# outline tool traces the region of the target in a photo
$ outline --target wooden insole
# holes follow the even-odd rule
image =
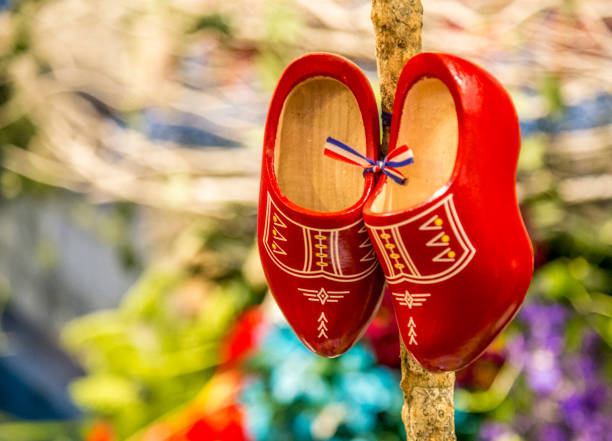
[[[280,117],[275,148],[274,168],[278,183],[283,194],[295,204],[308,209],[327,212],[339,211],[348,208],[356,203],[364,192],[364,179],[362,175],[362,169],[324,156],[323,152],[325,143],[328,136],[338,139],[366,156],[366,144],[365,129],[357,101],[352,92],[342,82],[326,77],[314,77],[297,85],[287,97]]]
[[[399,185],[388,179],[385,187],[372,205],[372,210],[376,212],[396,211],[409,208],[427,200],[438,190],[447,183],[453,172],[458,146],[458,121],[453,97],[442,81],[432,78],[426,78],[420,80],[412,86],[405,99],[400,124],[397,145],[407,144],[414,151],[414,163],[399,170],[408,178],[406,185]]]

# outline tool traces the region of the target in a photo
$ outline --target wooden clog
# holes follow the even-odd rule
[[[374,159],[378,158],[379,128],[377,106],[369,82],[355,64],[341,57],[321,53],[303,56],[288,66],[278,83],[270,105],[265,129],[258,220],[258,243],[264,271],[273,295],[292,328],[307,348],[320,355],[330,357],[340,355],[349,349],[364,332],[380,303],[384,279],[362,218],[362,208],[374,186],[374,175],[363,175],[359,169],[323,156],[324,142],[329,136],[351,145],[363,155]]]
[[[414,164],[401,169],[408,182],[400,186],[383,175],[364,208],[364,218],[391,293],[402,338],[407,348],[425,368],[434,371],[458,370],[475,360],[504,328],[518,311],[530,283],[533,267],[533,252],[518,207],[515,192],[515,176],[520,144],[519,124],[514,107],[506,91],[491,75],[468,61],[446,54],[422,53],[407,62],[399,79],[394,104],[388,152],[399,146],[408,145],[414,153]]]

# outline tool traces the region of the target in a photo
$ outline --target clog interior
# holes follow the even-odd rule
[[[314,77],[297,85],[287,97],[279,121],[275,149],[274,169],[281,191],[289,200],[302,207],[312,210],[326,212],[338,211],[351,207],[360,199],[364,190],[364,179],[362,175],[362,169],[324,156],[323,152],[326,139],[330,136],[343,142],[361,153],[366,155],[366,136],[362,116],[355,97],[351,91],[339,81],[326,77]]]
[[[443,82],[434,78],[423,78],[413,85],[406,96],[403,107],[398,136],[397,147],[406,144],[412,148],[414,155],[414,163],[400,169],[403,175],[408,178],[406,185],[399,185],[388,179],[384,189],[378,196],[372,205],[372,212],[381,212],[405,210],[428,200],[449,181],[454,168],[458,144],[458,124],[455,104],[451,93]]]

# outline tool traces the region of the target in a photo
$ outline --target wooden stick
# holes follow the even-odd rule
[[[421,34],[423,10],[420,0],[372,0],[371,18],[374,25],[376,44],[376,55],[381,94],[382,112],[392,112],[395,91],[398,79],[402,69],[407,60],[421,51]],[[386,153],[388,141],[389,127],[383,127],[383,153]]]
[[[413,358],[401,342],[401,361],[402,379],[400,385],[404,395],[404,405],[402,411],[402,417],[406,430],[408,441],[456,441],[454,430],[454,409],[453,404],[454,382],[454,373],[433,374],[423,369]],[[372,0],[371,16],[376,36],[377,63],[381,94],[382,112],[391,112],[398,78],[406,61],[421,50],[421,34],[423,10],[420,0]],[[389,127],[384,127],[383,132],[383,150],[386,154],[388,143]]]

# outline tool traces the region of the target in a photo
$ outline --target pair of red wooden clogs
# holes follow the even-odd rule
[[[389,155],[379,160],[379,123],[377,107],[369,82],[354,63],[332,54],[309,54],[288,65],[272,97],[265,131],[258,222],[258,241],[263,267],[273,295],[296,334],[309,349],[322,356],[337,356],[348,350],[363,334],[380,304],[385,280],[393,298],[401,336],[408,350],[430,371],[458,370],[476,359],[517,313],[532,277],[533,253],[516,203],[515,176],[520,143],[518,119],[508,94],[490,74],[466,60],[446,54],[422,53],[407,61],[397,85],[390,132]]]

